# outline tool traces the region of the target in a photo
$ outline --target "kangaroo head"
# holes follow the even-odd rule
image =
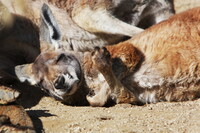
[[[72,54],[61,51],[47,51],[45,52],[40,54],[33,63],[18,66],[15,68],[16,74],[18,77],[22,82],[27,81],[33,85],[38,85],[42,88],[48,93],[52,96],[53,96],[60,99],[64,99],[65,96],[74,94],[79,86],[82,77],[80,64],[79,63],[77,59]]]
[[[15,67],[15,71],[18,78],[21,82],[27,81],[33,85],[38,85],[42,88],[52,96],[59,99],[63,100],[65,96],[74,94],[79,86],[81,82],[82,75],[81,68],[79,62],[75,56],[69,52],[63,51],[60,47],[59,43],[61,34],[59,28],[51,11],[45,3],[42,8],[41,15],[40,37],[42,42],[41,47],[51,47],[47,50],[41,49],[41,53],[36,59],[33,63],[29,64],[21,65]]]

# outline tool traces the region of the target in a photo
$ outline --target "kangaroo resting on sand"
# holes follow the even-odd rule
[[[2,0],[3,3],[7,4],[8,9],[1,3],[0,8],[1,15],[0,26],[0,47],[1,45],[0,54],[0,95],[0,104],[6,104],[15,101],[19,97],[20,93],[14,89],[16,85],[20,84],[15,74],[14,67],[17,65],[19,65],[33,62],[43,48],[42,43],[40,46],[39,34],[39,30],[37,26],[32,22],[37,22],[39,15],[36,13],[41,6],[42,6],[41,1],[33,1],[29,3],[31,7],[27,6],[26,8],[20,8],[23,4],[27,5],[27,1],[20,1],[26,3],[22,3],[18,0],[13,1],[11,0]],[[93,40],[107,40],[111,37],[109,35],[103,39],[101,37],[101,35],[87,31],[81,28],[75,23],[74,23],[69,14],[68,14],[63,10],[51,5],[54,12],[62,19],[58,19],[60,25],[62,29],[67,29],[63,34],[67,35],[67,40],[77,39],[73,44],[84,44],[84,48],[88,43],[85,42],[91,42],[97,45],[101,46],[102,45],[110,43],[110,41],[101,41],[100,45],[99,45],[98,41]],[[26,113],[23,108],[16,105],[1,105],[0,108],[0,125],[4,125],[0,129],[2,131],[25,131],[29,130],[33,131],[33,125],[30,119]],[[79,61],[77,61],[75,57],[72,62],[68,62],[67,65],[71,65],[71,68],[67,68],[70,72],[68,76],[72,75],[77,74],[77,79],[73,79],[69,81],[71,86],[76,89],[80,83],[78,79],[81,79],[82,70],[78,67],[75,70],[74,68],[79,65]],[[83,93],[79,93],[79,97],[84,100],[80,103],[80,100],[73,100],[76,98],[71,98],[71,100],[66,99],[63,101],[71,101],[70,104],[77,104],[77,103],[84,105],[87,104],[86,96],[89,92],[89,90],[84,90],[83,88]],[[61,39],[59,32],[55,32],[59,29],[56,26],[56,30],[52,31],[51,40],[46,41],[48,44],[54,42],[54,47],[59,47],[59,43],[55,43],[59,39]],[[43,8],[42,16],[44,23],[52,20],[48,20],[49,11]],[[47,40],[45,33],[46,33],[46,29],[41,26],[41,40]],[[114,19],[117,23],[130,27],[132,26],[120,21],[121,20]],[[169,3],[169,8],[170,9],[166,8],[170,13],[163,16],[169,17],[171,13],[171,6]],[[63,94],[57,90],[55,94],[52,90],[52,95],[56,95],[58,98],[57,92]],[[74,95],[75,90],[69,93]],[[66,21],[63,22],[62,18],[66,18]],[[14,4],[18,3],[19,8]],[[26,18],[18,15],[23,15],[27,17]],[[50,23],[50,26],[52,26],[55,23]],[[50,33],[52,29],[47,29]],[[71,46],[64,44],[61,45],[67,46]],[[8,6],[10,2],[14,2]],[[11,11],[15,14],[10,14]],[[56,87],[59,88],[59,83]],[[168,6],[164,4],[163,7]],[[28,20],[29,17],[32,21]],[[49,88],[47,86],[43,88]],[[123,34],[121,33],[115,33],[118,34]],[[108,33],[105,31],[106,35]],[[76,92],[81,92],[80,90]],[[70,99],[70,96],[67,98]],[[34,8],[34,10],[30,9]]]
[[[37,26],[33,24],[30,20],[24,17],[13,14],[8,13],[7,9],[1,5],[2,16],[1,17],[1,25],[0,40],[2,49],[1,50],[1,58],[0,65],[1,77],[0,84],[1,82],[0,95],[1,93],[0,100],[1,104],[6,104],[6,103],[15,101],[19,97],[19,92],[13,90],[12,85],[19,83],[16,77],[14,69],[15,65],[19,65],[33,62],[40,52],[40,48],[42,51],[46,47],[52,47],[47,45],[50,43],[53,43],[53,47],[58,48],[57,40],[61,39],[59,28],[55,25],[57,25],[47,6],[44,6],[42,10],[42,16],[43,28],[41,25],[41,41],[48,44],[44,45],[39,45],[39,32]],[[60,52],[48,50],[50,51],[45,52],[45,50],[43,52],[34,63],[37,65],[33,65],[39,67],[32,71],[32,67],[27,68],[32,74],[38,70],[44,72],[39,75],[38,74],[39,78],[44,78],[44,80],[40,80],[40,82],[34,81],[36,78],[29,75],[25,76],[27,73],[23,73],[27,65],[20,66],[16,67],[16,73],[19,77],[21,81],[27,80],[33,84],[37,84],[41,86],[52,95],[70,104],[87,104],[86,96],[89,92],[91,87],[96,88],[102,88],[91,84],[87,84],[84,89],[79,89],[81,84],[83,84],[84,80],[82,80],[83,76],[80,60],[73,56],[73,52],[71,53],[66,51],[62,52],[62,49]],[[1,105],[0,112],[0,125],[4,125],[0,129],[3,131],[30,131],[34,132],[33,124],[23,108],[15,105]],[[92,76],[95,76],[95,74],[99,74],[98,70],[94,66],[94,71],[90,72],[88,70],[88,75],[93,74]],[[52,82],[49,85],[46,81],[52,80],[56,80],[54,85],[55,87],[51,92]],[[99,104],[90,104],[96,106],[103,106],[107,100],[107,97],[104,101]],[[50,64],[48,63],[56,63],[59,65],[53,64],[51,68],[47,68],[43,67]],[[45,65],[37,64],[37,60],[44,61]],[[44,74],[51,74],[46,77],[39,77]],[[67,86],[62,84],[67,78]],[[88,52],[88,56],[83,56],[89,58],[92,56]],[[74,98],[74,94],[80,98],[78,99]],[[137,56],[135,56],[135,62],[137,62]],[[48,61],[44,60],[48,57]],[[20,71],[23,76],[21,78]],[[64,75],[60,77],[58,74]],[[109,95],[109,91],[105,93]],[[136,53],[138,51],[133,49]],[[83,54],[76,54],[81,56]],[[48,26],[45,28],[45,24]],[[101,73],[99,77],[102,77]],[[19,115],[15,115],[16,112]],[[39,57],[44,57],[42,59]],[[43,70],[39,68],[44,68]],[[7,10],[4,12],[3,10]],[[106,83],[104,83],[107,87]]]
[[[48,51],[39,55],[33,63],[16,67],[16,71],[17,75],[21,81],[27,80],[33,84],[39,84],[57,98],[66,100],[66,102],[81,101],[80,95],[83,95],[90,91],[86,98],[92,106],[103,106],[107,101],[109,99],[115,100],[116,103],[121,103],[125,102],[130,103],[155,103],[161,101],[179,101],[192,100],[197,98],[200,96],[199,75],[200,71],[199,66],[200,57],[199,53],[200,35],[199,37],[200,8],[195,8],[176,15],[167,20],[156,25],[128,40],[112,46],[107,46],[101,49],[97,48],[94,52],[79,53],[65,50]],[[75,67],[71,67],[73,63]],[[82,93],[85,89],[86,93]]]

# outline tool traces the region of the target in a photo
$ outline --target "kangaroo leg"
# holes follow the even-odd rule
[[[118,19],[114,17],[106,10],[101,8],[94,10],[93,10],[88,7],[84,7],[86,8],[81,9],[81,12],[76,13],[72,18],[79,26],[86,30],[90,32],[101,33],[113,34],[120,35],[124,35],[132,37],[133,36],[143,31],[143,29],[133,26]]]
[[[102,48],[102,49],[97,48],[93,55],[92,59],[97,69],[99,70],[106,80],[106,81],[109,86],[110,87],[106,89],[110,90],[110,94],[111,98],[117,103],[133,103],[137,100],[133,93],[132,93],[124,87],[118,79],[117,79],[112,70],[112,65],[110,55],[106,48]]]
[[[17,105],[7,105],[3,106],[0,106],[0,132],[22,132],[35,133],[35,132],[32,121],[28,115],[22,107]]]

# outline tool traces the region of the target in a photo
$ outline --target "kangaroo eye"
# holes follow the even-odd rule
[[[73,79],[73,76],[69,74],[66,74],[66,75],[69,79]]]
[[[56,89],[62,89],[64,86],[65,82],[65,78],[63,76],[59,76],[57,80],[55,81],[54,86]]]

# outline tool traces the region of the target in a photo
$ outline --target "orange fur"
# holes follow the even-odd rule
[[[10,119],[6,120],[0,122],[1,127],[0,125],[0,131],[2,132],[6,131],[4,132],[34,132],[34,129],[33,124],[30,118],[23,108],[21,106],[13,105],[5,106],[7,105],[3,106],[1,104],[0,109],[0,119],[4,116],[8,116],[9,118]],[[2,124],[4,125],[1,125]]]
[[[136,66],[141,60],[142,56],[141,52],[140,52],[130,43],[119,43],[118,45],[106,46],[106,47],[110,53],[111,54],[111,58],[113,59],[117,58],[121,59],[121,61],[125,64],[129,71],[130,72],[134,70]]]
[[[145,55],[146,55],[145,58],[146,62],[155,62],[159,63],[160,67],[167,67],[162,69],[167,71],[163,72],[164,76],[170,76],[176,73],[178,67],[182,72],[186,72],[188,68],[191,63],[198,63],[199,65],[200,56],[198,56],[198,55],[200,48],[200,38],[199,34],[200,24],[199,25],[200,18],[199,14],[200,12],[200,8],[196,8],[186,12],[176,15],[168,20],[160,23],[159,25],[153,26],[137,36],[127,42],[131,43],[137,48]]]
[[[177,101],[189,100],[194,99],[200,96],[200,87],[198,83],[200,72],[200,39],[200,8],[198,7],[176,15],[167,20],[148,29],[142,33],[123,43],[130,43],[138,49],[144,56],[144,60],[141,66],[149,65],[151,67],[152,73],[156,73],[158,76],[163,78],[164,82],[162,86],[156,87],[157,97],[158,101],[160,100]],[[150,70],[146,72],[148,74]],[[145,71],[143,74],[145,75]]]

